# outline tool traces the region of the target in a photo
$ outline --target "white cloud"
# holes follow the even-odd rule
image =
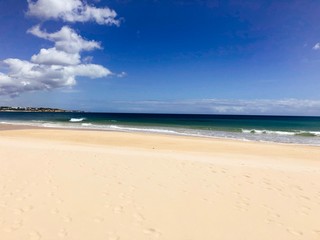
[[[319,50],[320,48],[320,43],[316,43],[314,47],[312,48],[315,50]]]
[[[94,64],[81,64],[73,66],[49,65],[38,64],[18,59],[7,59],[3,62],[8,65],[9,69],[8,74],[0,73],[0,94],[15,96],[27,91],[43,90],[47,90],[64,87],[69,87],[76,84],[76,77],[80,76],[92,78],[97,78],[107,76],[112,74],[110,71],[102,66]]]
[[[49,65],[75,65],[80,63],[80,55],[79,53],[75,53],[71,54],[63,51],[60,51],[55,48],[51,48],[47,49],[41,49],[39,53],[40,54],[33,55],[30,60],[34,63]]]
[[[69,66],[64,69],[70,74],[76,76],[80,76],[92,78],[99,78],[113,74],[112,73],[112,72],[104,67],[100,65],[92,64],[82,64],[74,66]]]
[[[101,8],[97,8],[93,6],[88,5],[85,1],[79,0],[38,0],[34,1],[32,0],[28,0],[28,15],[37,17],[44,20],[48,20],[50,19],[57,20],[61,20],[67,22],[83,22],[94,21],[99,24],[104,25],[119,25],[119,22],[116,18],[117,15],[115,11],[110,9],[107,7]]]
[[[122,72],[118,74],[117,73],[117,77],[122,78],[127,76],[127,73],[126,72]]]
[[[41,30],[39,25],[37,25],[27,31],[27,32],[32,34],[35,36],[51,41],[55,43],[55,47],[57,50],[66,52],[70,53],[74,53],[84,51],[90,51],[96,49],[101,49],[100,43],[97,42],[92,40],[90,41],[85,40],[72,29],[71,28],[66,26],[62,27],[59,31],[52,33],[48,33],[45,31]]]
[[[54,47],[46,49],[41,49],[39,53],[32,56],[30,61],[28,61],[12,58],[7,59],[2,62],[7,65],[8,69],[7,74],[0,72],[0,94],[7,95],[16,96],[23,92],[41,90],[47,90],[64,87],[70,87],[76,85],[76,77],[79,76],[93,78],[99,78],[114,74],[110,70],[100,65],[88,63],[86,62],[82,63],[80,53],[83,51],[88,51],[101,48],[100,44],[94,41],[89,41],[85,40],[72,29],[68,27],[63,27],[58,32],[50,33],[41,30],[39,26],[36,26],[27,31],[35,36],[54,42]]]
[[[35,36],[54,42],[54,47],[47,49],[41,49],[39,53],[32,56],[31,59],[32,62],[40,64],[53,65],[75,65],[81,63],[80,56],[81,51],[90,51],[96,49],[101,49],[100,43],[93,41],[89,41],[84,39],[79,35],[75,31],[69,27],[65,26],[58,31],[53,33],[49,33],[41,30],[39,25],[37,25],[27,31]]]

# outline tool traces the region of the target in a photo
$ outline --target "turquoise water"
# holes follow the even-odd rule
[[[38,113],[16,112],[0,112],[0,123],[21,124],[45,127],[54,127],[92,129],[106,130],[151,132],[158,133],[182,135],[198,136],[235,139],[258,141],[315,145],[320,145],[320,117],[271,116],[224,115],[159,114],[139,114],[105,113]]]

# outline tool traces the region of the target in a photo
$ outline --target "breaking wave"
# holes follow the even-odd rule
[[[68,121],[71,122],[81,122],[85,120],[87,118],[72,118]]]
[[[242,129],[243,134],[244,133],[251,134],[259,134],[274,135],[289,136],[293,136],[310,137],[320,137],[320,132],[316,131],[290,131],[292,132],[286,131],[280,131],[266,130],[248,129]]]

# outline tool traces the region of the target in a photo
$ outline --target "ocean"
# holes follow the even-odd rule
[[[282,116],[260,116],[238,115],[209,115],[187,114],[140,114],[118,113],[80,113],[76,112],[58,113],[15,112],[0,112],[0,123],[26,125],[53,128],[67,128],[90,129],[110,131],[143,132],[204,137],[233,139],[237,139],[247,141],[256,141],[286,143],[312,145],[320,146],[320,117]]]

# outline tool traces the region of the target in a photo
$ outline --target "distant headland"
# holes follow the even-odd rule
[[[72,110],[67,110],[55,108],[39,107],[14,107],[4,106],[0,106],[0,112],[82,112],[84,111]]]

